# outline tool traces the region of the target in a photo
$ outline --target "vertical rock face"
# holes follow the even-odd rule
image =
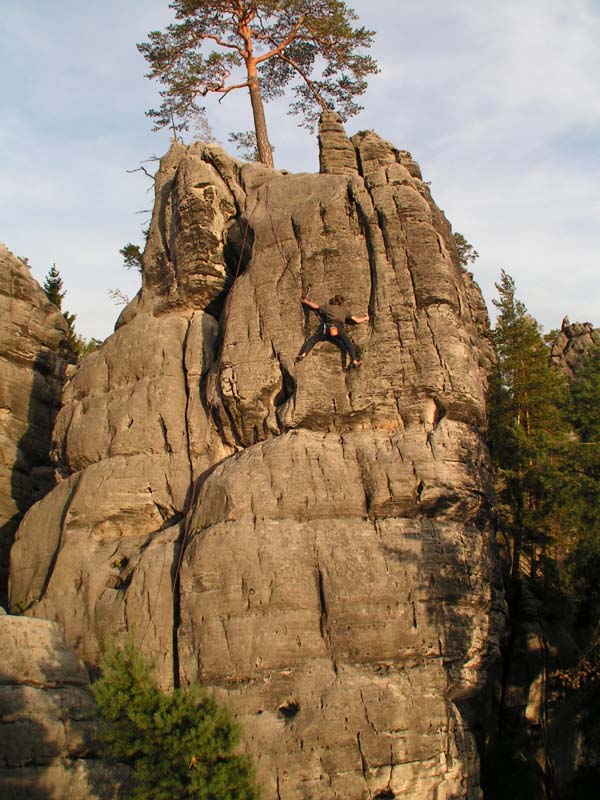
[[[55,431],[56,450],[65,480],[25,517],[12,552],[11,598],[33,614],[59,619],[85,659],[97,661],[103,638],[136,623],[140,648],[155,655],[162,684],[199,680],[235,704],[267,798],[478,798],[478,769],[474,740],[463,715],[484,684],[497,649],[503,609],[497,590],[488,519],[489,462],[483,436],[486,372],[492,355],[484,336],[488,318],[478,288],[458,264],[449,225],[435,205],[411,156],[367,131],[348,141],[336,120],[321,135],[322,175],[284,175],[258,165],[241,165],[212,145],[174,146],[161,164],[141,294],[123,313],[116,334],[84,362],[67,387]],[[344,371],[342,354],[331,342],[320,343],[302,363],[294,361],[302,342],[318,323],[303,310],[299,298],[308,291],[319,302],[340,293],[357,315],[369,312],[370,322],[348,329],[365,361],[359,370]]]
[[[49,459],[52,429],[59,406],[64,362],[59,353],[66,340],[66,323],[59,310],[49,302],[40,286],[31,276],[28,267],[0,243],[0,398],[0,596],[6,592],[8,555],[15,531],[26,510],[53,486],[53,465]]]
[[[0,796],[14,800],[63,800],[66,796],[74,800],[117,800],[126,795],[122,788],[128,775],[127,768],[110,766],[92,756],[96,724],[93,716],[94,706],[88,686],[87,672],[67,642],[56,623],[6,615],[0,608],[0,647],[2,654],[0,673]]]

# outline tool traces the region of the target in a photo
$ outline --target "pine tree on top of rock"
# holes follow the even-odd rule
[[[312,129],[321,110],[335,109],[344,120],[362,110],[354,100],[366,91],[368,76],[378,71],[375,60],[359,51],[371,46],[374,33],[364,27],[352,28],[357,15],[340,0],[200,0],[173,0],[169,7],[175,12],[176,22],[167,26],[166,32],[152,31],[138,48],[151,66],[148,77],[158,79],[165,87],[160,93],[163,100],[159,109],[146,112],[155,122],[155,130],[169,126],[175,131],[187,130],[190,120],[205,112],[197,100],[212,92],[221,95],[221,99],[235,89],[248,88],[252,107],[258,152],[262,163],[273,167],[272,151],[269,143],[263,102],[282,95],[290,83],[296,96],[290,111],[303,117],[303,124]]]

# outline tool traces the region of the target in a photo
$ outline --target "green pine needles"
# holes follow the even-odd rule
[[[106,756],[113,760],[132,764],[134,771],[134,787],[130,796],[132,800],[178,800],[182,798],[196,798],[200,800],[258,800],[259,795],[249,757],[232,753],[240,738],[239,728],[229,710],[217,704],[215,700],[198,686],[193,686],[188,690],[177,689],[169,694],[162,693],[151,674],[151,669],[134,646],[133,637],[129,636],[121,650],[111,644],[103,661],[101,678],[91,687],[103,722],[101,735]]]
[[[148,110],[147,115],[155,121],[155,130],[171,126],[175,136],[204,114],[205,108],[199,104],[210,93],[223,99],[232,91],[247,88],[252,108],[258,159],[268,166],[273,166],[272,149],[269,142],[263,102],[282,96],[291,88],[294,98],[289,111],[300,116],[305,126],[312,131],[322,110],[335,109],[344,120],[356,114],[363,108],[356,101],[366,91],[368,78],[379,71],[375,60],[365,52],[371,47],[374,33],[366,28],[353,26],[358,16],[341,0],[173,0],[169,4],[177,21],[167,26],[166,31],[151,31],[146,42],[138,44],[138,49],[150,65],[149,78],[158,80],[164,87],[160,92],[162,103],[159,109]]]

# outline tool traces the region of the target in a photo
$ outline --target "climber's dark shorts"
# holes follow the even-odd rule
[[[303,357],[309,353],[318,342],[327,340],[333,342],[344,351],[346,351],[353,362],[359,359],[354,345],[346,333],[343,326],[339,323],[336,323],[337,333],[335,336],[329,333],[330,324],[321,322],[318,329],[305,341],[299,353],[299,357]]]

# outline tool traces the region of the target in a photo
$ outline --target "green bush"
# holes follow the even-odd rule
[[[239,740],[239,729],[230,711],[218,705],[215,700],[196,685],[187,690],[177,689],[169,694],[162,693],[151,674],[151,669],[136,649],[130,635],[121,649],[110,645],[101,669],[101,677],[91,687],[103,723],[101,732],[104,754],[111,759],[133,765],[134,785],[131,800],[178,800],[182,798],[197,798],[201,800],[257,800],[259,793],[255,784],[253,770],[248,757],[232,753]]]

